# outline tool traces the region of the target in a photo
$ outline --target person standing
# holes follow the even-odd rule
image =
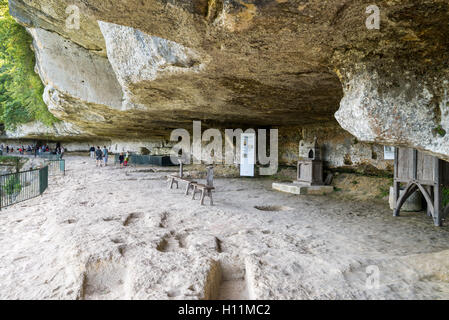
[[[108,158],[108,150],[105,145],[103,149],[103,154],[104,166],[107,166]]]
[[[93,145],[90,149],[90,157],[93,159],[95,159],[95,148]]]
[[[60,159],[62,159],[64,155],[65,149],[62,145],[60,148]]]
[[[102,167],[103,154],[99,146],[97,146],[97,149],[95,153],[96,157],[96,165],[98,168],[98,166]]]
[[[124,161],[124,165],[125,167],[128,166],[129,158],[129,152],[126,152],[125,158]]]
[[[120,164],[120,168],[123,168],[124,160],[125,158],[123,153],[120,153],[119,160]]]

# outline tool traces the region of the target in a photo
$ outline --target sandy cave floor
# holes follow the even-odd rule
[[[203,206],[183,195],[183,188],[168,191],[165,170],[158,167],[155,172],[146,168],[96,168],[92,159],[72,156],[67,158],[67,176],[52,177],[48,191],[41,197],[16,205],[0,212],[0,299],[298,299],[449,299],[449,227],[436,228],[424,213],[409,213],[395,219],[386,204],[342,201],[321,196],[296,196],[272,191],[270,179],[216,179],[215,206]],[[368,265],[379,268],[379,288],[366,287]],[[270,206],[279,211],[258,210],[254,206]]]

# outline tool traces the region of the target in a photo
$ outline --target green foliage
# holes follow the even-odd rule
[[[388,196],[389,196],[390,190],[389,191],[389,186],[383,186],[379,187],[379,193],[378,198],[384,198]]]
[[[30,35],[26,32],[25,28],[20,25],[9,15],[8,4],[8,0],[0,0],[0,122],[4,124],[6,128],[13,129],[16,125],[28,122],[34,120],[38,120],[48,125],[52,124],[57,120],[48,110],[42,98],[44,88],[38,75],[34,72],[35,58],[33,51],[31,49],[32,39]]]
[[[11,163],[16,163],[19,158],[20,161],[20,158],[19,157],[11,156],[0,156],[0,164]]]
[[[4,186],[4,189],[7,195],[11,195],[20,193],[21,189],[22,191],[22,186],[18,175],[14,174],[8,178]]]
[[[447,206],[449,203],[449,187],[444,187],[442,190],[442,206],[443,208]]]
[[[441,125],[439,125],[434,129],[437,134],[443,137],[446,135],[446,130],[443,129]]]

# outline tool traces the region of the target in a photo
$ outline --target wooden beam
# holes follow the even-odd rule
[[[411,196],[418,187],[415,183],[411,182],[410,182],[405,189],[404,192],[399,198],[395,207],[393,215],[397,217],[398,216],[400,215],[400,210],[403,205],[407,199]]]
[[[434,216],[433,214],[434,222],[435,226],[442,226],[441,200],[441,167],[440,169],[441,164],[440,160],[436,157],[434,159],[434,176],[435,180],[434,195]]]
[[[417,180],[417,161],[418,151],[415,149],[413,149],[412,154],[412,176],[414,180]]]

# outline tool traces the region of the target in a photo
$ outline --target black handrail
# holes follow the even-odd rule
[[[0,210],[5,207],[7,207],[20,202],[31,199],[40,195],[48,188],[48,166],[44,167],[39,169],[32,169],[20,172],[7,174],[0,176]]]

